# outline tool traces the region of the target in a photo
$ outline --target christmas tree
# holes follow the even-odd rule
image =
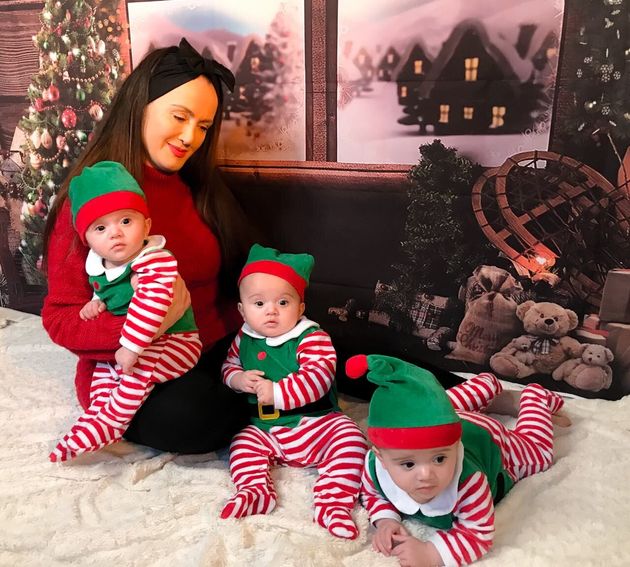
[[[47,0],[40,16],[42,27],[33,40],[40,53],[40,67],[27,90],[30,103],[27,115],[22,118],[19,124],[27,139],[23,148],[25,167],[20,179],[24,200],[22,215],[24,230],[20,248],[25,276],[30,284],[45,283],[41,273],[42,235],[48,211],[57,192],[74,160],[78,157],[87,143],[95,126],[102,118],[104,111],[110,103],[117,80],[121,77],[122,61],[119,51],[118,38],[123,31],[116,19],[118,0],[103,0],[92,6],[83,0]]]
[[[264,49],[272,68],[269,78],[270,88],[265,95],[265,99],[273,110],[273,121],[275,126],[281,129],[286,128],[298,119],[301,103],[296,96],[295,84],[302,85],[304,78],[304,61],[303,42],[298,32],[298,6],[282,4],[280,9],[273,20],[266,38]]]
[[[587,2],[580,6],[580,22],[579,31],[574,41],[577,54],[576,62],[570,71],[572,79],[570,88],[572,103],[569,119],[562,124],[564,138],[570,145],[583,146],[597,139],[609,138],[613,144],[626,146],[630,141],[630,109],[627,104],[630,91],[630,25],[628,0],[600,0]]]
[[[405,263],[393,267],[398,273],[391,290],[379,298],[380,308],[389,312],[393,320],[404,328],[410,323],[409,313],[417,295],[421,292],[445,296],[456,295],[459,287],[479,264],[492,263],[497,259],[497,253],[488,242],[475,219],[471,203],[471,190],[482,170],[481,166],[464,157],[458,156],[455,149],[446,147],[437,139],[430,143],[421,145],[419,149],[421,157],[418,164],[412,167],[408,175],[409,180],[407,216],[405,227],[405,240],[401,243]]]

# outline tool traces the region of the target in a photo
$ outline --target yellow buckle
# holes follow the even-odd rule
[[[258,403],[258,415],[261,420],[271,420],[276,419],[281,415],[278,409],[271,405],[265,405]],[[272,407],[274,411],[271,413],[265,413],[264,409],[262,409],[268,407]]]

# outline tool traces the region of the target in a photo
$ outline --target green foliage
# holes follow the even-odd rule
[[[481,231],[472,211],[471,190],[482,171],[482,167],[468,159],[458,155],[455,149],[445,147],[439,139],[430,143],[421,145],[419,149],[421,157],[418,164],[412,167],[408,175],[410,182],[408,193],[409,200],[405,230],[405,239],[402,243],[403,253],[406,259],[405,263],[394,267],[399,274],[394,282],[394,290],[382,298],[382,302],[393,313],[397,313],[399,323],[404,327],[408,325],[407,315],[416,295],[421,292],[439,295],[456,295],[459,286],[478,264],[496,261],[497,254]]]
[[[630,87],[630,25],[628,0],[601,0],[582,3],[578,13],[580,27],[577,35],[566,40],[573,42],[576,57],[572,58],[569,73],[572,105],[568,119],[558,124],[562,136],[568,144],[580,146],[591,143],[593,139],[610,135],[615,143],[626,145],[630,142],[630,111],[628,105],[628,94]]]

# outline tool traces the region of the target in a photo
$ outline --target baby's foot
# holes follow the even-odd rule
[[[72,459],[77,455],[72,451],[71,451],[67,445],[67,435],[63,440],[59,442],[55,448],[49,455],[49,460],[52,462],[64,462],[68,460]]]
[[[229,500],[223,508],[220,515],[221,519],[236,518],[241,518],[245,516],[257,514],[268,514],[275,508],[276,500],[275,494],[272,493],[267,489],[261,486],[254,486],[241,489]]]
[[[572,423],[571,419],[562,411],[557,411],[556,413],[551,415],[551,420],[553,424],[562,427],[571,427]]]
[[[358,529],[353,520],[350,509],[340,507],[327,507],[320,510],[315,519],[321,526],[326,528],[331,534],[339,538],[354,539],[358,536]]]

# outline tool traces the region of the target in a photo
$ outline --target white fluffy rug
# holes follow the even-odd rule
[[[314,480],[314,471],[284,468],[274,470],[280,502],[273,514],[228,521],[218,519],[219,509],[232,491],[225,452],[191,456],[162,453],[126,442],[62,465],[48,463],[47,456],[60,435],[66,432],[80,412],[73,392],[74,356],[50,343],[38,317],[0,308],[0,566],[116,565],[121,566],[238,566],[361,567],[397,565],[397,561],[372,552],[366,512],[358,507],[355,514],[362,535],[353,542],[338,540],[311,522],[310,489]],[[498,567],[551,566],[630,566],[630,396],[618,401],[568,400],[566,408],[574,423],[571,429],[557,429],[556,464],[548,471],[520,482],[497,508],[495,547],[478,565]],[[364,426],[367,403],[343,399],[346,411]],[[416,535],[430,534],[429,528],[408,524]]]

